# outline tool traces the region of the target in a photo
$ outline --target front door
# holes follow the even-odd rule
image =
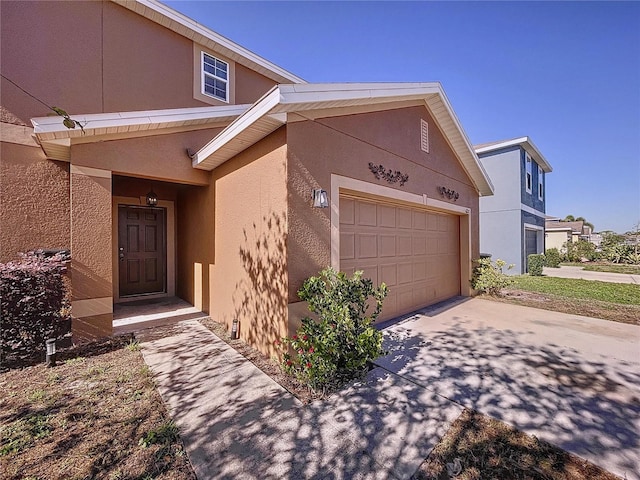
[[[166,292],[166,235],[165,208],[120,205],[118,209],[118,222],[119,287],[120,297],[160,293]]]

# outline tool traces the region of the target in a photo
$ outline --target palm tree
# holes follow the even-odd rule
[[[575,218],[575,221],[582,221],[583,223],[583,225],[590,227],[592,232],[595,230],[594,226],[591,222],[585,221],[587,220],[583,217],[579,217]]]
[[[575,217],[572,215],[568,215],[561,221],[568,222],[575,222],[582,221],[584,225],[590,227],[592,232],[596,229],[595,228],[594,225],[590,222],[589,222],[583,217]]]

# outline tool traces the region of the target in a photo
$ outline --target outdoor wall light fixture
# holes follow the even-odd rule
[[[329,206],[327,192],[322,189],[314,189],[312,193],[313,207],[316,208],[325,208]]]
[[[56,365],[56,341],[55,337],[50,339],[47,339],[45,343],[46,347],[46,363],[47,367],[52,367]]]
[[[152,189],[146,196],[146,202],[148,206],[156,206],[158,202],[158,198],[157,196]]]

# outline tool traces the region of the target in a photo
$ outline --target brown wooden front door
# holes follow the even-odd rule
[[[121,205],[118,209],[119,232],[118,236],[119,276],[119,285],[120,297],[158,293],[166,292],[166,241],[165,208],[130,206]]]

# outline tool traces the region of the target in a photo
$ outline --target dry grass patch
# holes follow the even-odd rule
[[[57,367],[47,368],[42,364],[7,371],[0,375],[0,471],[5,479],[80,479],[93,478],[116,479],[161,479],[182,480],[195,478],[174,424],[170,419],[136,343],[129,337],[116,337],[108,340],[60,352]]]
[[[529,435],[523,433],[499,421],[470,410],[465,410],[454,422],[450,428],[412,478],[416,480],[469,480],[492,479],[529,480],[619,480],[616,476],[580,458]]]

